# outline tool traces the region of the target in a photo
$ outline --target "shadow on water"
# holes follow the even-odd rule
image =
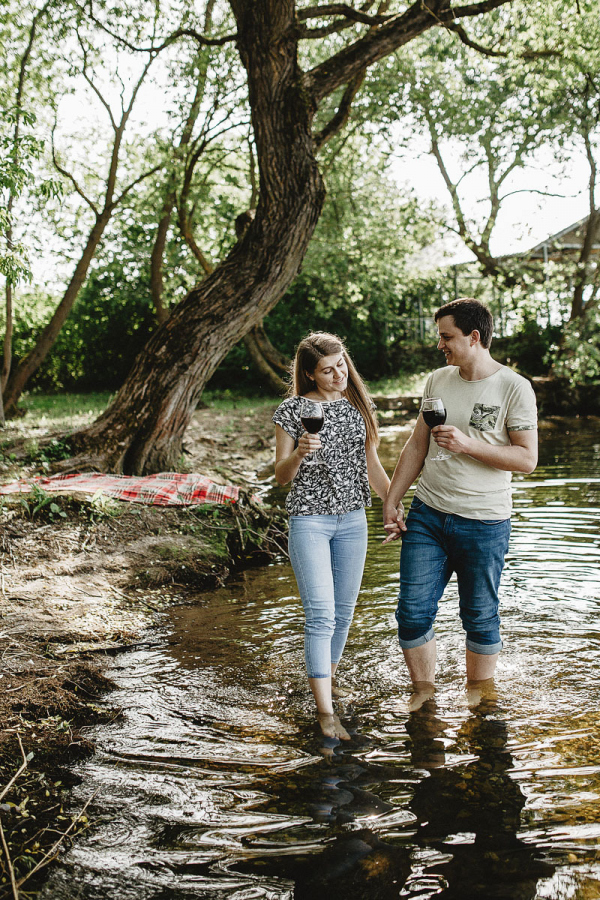
[[[457,627],[457,586],[451,582],[437,621],[440,655],[438,691],[416,711],[408,713],[408,686],[393,631],[398,548],[380,548],[377,507],[373,512],[367,572],[341,674],[353,694],[338,710],[353,739],[347,743],[323,739],[317,733],[303,673],[302,615],[290,566],[282,563],[244,573],[228,586],[199,598],[199,605],[172,609],[168,627],[153,646],[112,661],[110,674],[120,687],[112,700],[124,708],[123,721],[91,731],[99,751],[79,769],[84,779],[73,800],[76,807],[94,791],[93,826],[55,869],[41,896],[61,900],[177,900],[190,897],[282,900],[440,897],[446,900],[589,900],[600,896],[600,741],[598,704],[600,583],[600,429],[574,424],[544,438],[540,469],[529,479],[516,479],[514,530],[503,583],[502,606],[505,649],[500,660],[495,689],[476,696],[464,686],[463,638]],[[382,445],[390,470],[404,436],[389,430]]]

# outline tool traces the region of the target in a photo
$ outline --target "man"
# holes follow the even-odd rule
[[[429,429],[421,415],[399,459],[384,506],[384,526],[389,533],[385,543],[402,535],[399,600],[396,614],[399,640],[415,691],[420,695],[432,693],[435,681],[436,641],[433,627],[439,600],[453,572],[457,573],[461,621],[466,634],[466,669],[468,683],[492,679],[502,642],[500,638],[497,593],[510,533],[511,493],[511,472],[531,473],[537,465],[537,419],[534,393],[528,381],[493,359],[489,351],[493,328],[492,315],[484,304],[470,298],[460,298],[440,308],[435,315],[439,336],[438,348],[445,354],[447,366],[432,373],[427,381],[424,397],[441,397],[447,412],[445,424]],[[420,481],[405,525],[401,499],[420,473]],[[435,444],[451,458],[434,461]]]

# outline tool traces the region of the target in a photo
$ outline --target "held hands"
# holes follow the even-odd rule
[[[454,426],[442,425],[438,425],[433,428],[431,433],[438,446],[453,453],[469,453],[469,449],[472,443],[472,439],[470,438]]]
[[[305,431],[298,441],[297,451],[302,458],[322,447],[322,445],[318,435],[312,435],[306,432]]]
[[[404,519],[404,510],[403,505],[401,501],[397,509],[390,504],[384,504],[383,514],[384,524],[384,529],[387,533],[387,537],[382,541],[382,545],[397,540],[407,529]]]

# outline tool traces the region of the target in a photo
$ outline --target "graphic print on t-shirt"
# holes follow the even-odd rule
[[[501,407],[499,406],[488,406],[481,403],[475,403],[473,409],[469,423],[470,426],[482,432],[494,431],[497,422]]]

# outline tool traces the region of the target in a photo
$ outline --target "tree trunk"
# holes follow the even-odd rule
[[[151,295],[157,323],[161,326],[167,319],[170,311],[164,306],[163,289],[163,262],[167,236],[172,214],[175,204],[175,193],[170,193],[163,205],[151,256],[150,275]]]
[[[293,28],[294,8],[293,0],[262,0],[260,16],[251,5],[235,0],[231,3],[238,20],[240,53],[247,72],[260,174],[260,198],[254,221],[226,259],[175,307],[138,357],[127,380],[108,410],[93,425],[71,437],[72,449],[83,454],[93,453],[97,467],[134,474],[174,468],[181,454],[183,437],[205,384],[231,347],[273,308],[295,277],[321,212],[325,191],[315,158],[311,121],[314,111],[302,89]]]
[[[50,351],[75,302],[87,275],[88,270],[104,231],[110,219],[112,210],[105,210],[96,220],[78,264],[60,303],[56,309],[50,321],[45,327],[32,350],[26,355],[12,371],[4,392],[4,410],[10,413],[15,407],[28,380],[37,370]]]
[[[584,303],[584,297],[585,289],[591,284],[590,273],[590,266],[594,243],[600,235],[600,211],[592,208],[585,229],[585,233],[581,251],[579,256],[569,322],[582,318],[585,314],[587,308]]]
[[[2,369],[0,375],[0,395],[2,395],[9,378],[12,366],[12,345],[14,324],[13,311],[13,286],[8,279],[5,286],[5,310],[6,322],[3,346],[3,352]],[[12,228],[9,231],[8,241],[12,240]]]
[[[272,367],[283,374],[288,375],[290,371],[291,360],[273,346],[266,333],[263,322],[253,328],[252,333],[262,354]]]
[[[281,394],[286,391],[287,387],[284,381],[274,370],[264,355],[257,339],[256,332],[260,325],[251,329],[244,337],[243,341],[252,363],[261,381],[261,386],[265,387],[276,394]]]
[[[487,0],[452,8],[449,0],[426,0],[411,5],[402,15],[390,16],[386,22],[304,74],[297,63],[298,24],[293,0],[229,0],[237,22],[237,47],[247,73],[250,105],[260,176],[259,200],[254,221],[226,259],[177,305],[165,323],[152,336],[113,403],[94,424],[70,437],[72,450],[81,454],[70,466],[92,462],[99,468],[134,474],[150,473],[175,467],[180,459],[183,436],[205,384],[227,352],[274,307],[296,276],[322,209],[325,191],[315,158],[315,140],[310,129],[318,103],[369,66],[431,28],[462,17],[478,16],[513,0]],[[324,16],[329,7],[315,7]]]

